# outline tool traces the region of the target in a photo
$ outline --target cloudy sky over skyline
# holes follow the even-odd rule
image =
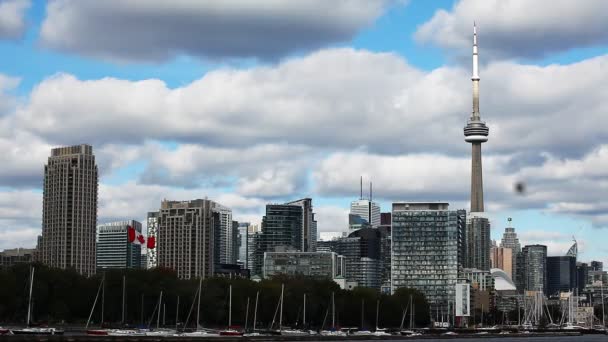
[[[374,183],[374,196],[387,212],[394,200],[448,200],[453,208],[468,208],[470,181],[470,145],[465,143],[462,130],[471,111],[470,51],[473,20],[479,27],[481,94],[481,115],[490,128],[489,142],[483,145],[486,210],[493,223],[493,238],[499,238],[510,216],[523,242],[548,244],[550,254],[565,254],[575,234],[582,258],[608,261],[608,130],[608,38],[607,1],[591,0],[579,3],[568,0],[442,0],[438,1],[402,0],[278,0],[176,1],[97,0],[0,0],[0,165],[0,248],[33,247],[40,231],[43,167],[53,146],[92,143],[100,170],[99,223],[120,219],[144,220],[146,212],[158,209],[162,198],[180,200],[208,197],[232,208],[238,221],[260,222],[265,204],[312,196],[321,232],[346,230],[349,202],[359,196],[359,176]],[[525,194],[514,192],[516,182],[526,183]]]

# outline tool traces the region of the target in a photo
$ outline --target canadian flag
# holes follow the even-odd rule
[[[134,243],[142,245],[146,244],[147,248],[150,249],[154,249],[155,247],[155,238],[154,236],[148,237],[148,239],[142,234],[134,229],[132,226],[128,226],[128,240],[130,243]]]
[[[146,239],[144,235],[139,232],[135,230],[132,226],[128,226],[128,241],[131,243],[137,243],[141,245],[145,245]]]

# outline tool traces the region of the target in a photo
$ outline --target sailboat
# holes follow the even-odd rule
[[[156,328],[152,331],[146,331],[144,336],[151,336],[162,337],[173,336],[177,334],[177,330],[171,329],[161,328],[160,325],[161,306],[163,313],[163,327],[165,324],[165,304],[162,303],[162,297],[163,293],[161,290],[158,304],[157,321]]]
[[[256,297],[254,310],[254,314],[253,325],[250,333],[246,333],[243,335],[248,337],[251,336],[261,336],[261,334],[257,332],[256,333],[257,316],[257,312],[259,296],[259,291],[256,292]],[[246,329],[247,331],[247,326]]]
[[[380,301],[378,298],[376,308],[376,326],[375,330],[373,334],[375,336],[390,336],[390,334],[385,330],[387,329],[381,328],[379,326],[379,313]]]
[[[408,306],[406,308],[403,313],[401,325],[400,330],[400,334],[404,336],[420,336],[421,334],[415,331],[414,330],[415,326],[414,321],[414,312],[415,308],[413,303],[413,299],[412,295],[410,295],[409,302]],[[409,308],[409,330],[403,330],[404,321],[407,313]]]
[[[232,325],[232,320],[231,322],[232,314],[232,285],[229,285],[229,307],[228,324],[227,329],[220,331],[220,336],[243,336],[244,332],[242,331],[236,330]]]
[[[346,336],[346,333],[342,331],[336,329],[335,318],[335,296],[334,292],[332,292],[331,299],[332,320],[332,326],[330,330],[323,330],[321,331],[321,335],[328,336]]]
[[[282,285],[281,295],[280,302],[281,303],[280,308],[281,312],[280,313],[280,317],[279,330],[281,335],[290,336],[301,336],[308,335],[310,334],[306,331],[298,329],[283,329],[282,324],[283,307],[284,293],[284,285]],[[305,325],[306,317],[306,296],[304,293],[304,309],[303,319]]]
[[[28,307],[27,319],[26,323],[27,327],[22,329],[17,329],[11,330],[12,334],[19,335],[63,335],[64,331],[59,329],[46,327],[30,327],[32,312],[32,304],[33,284],[34,280],[35,268],[32,266],[30,270],[29,294]]]
[[[102,293],[101,316],[100,321],[103,325],[103,311],[105,299],[105,289],[104,285],[105,281],[105,274],[104,274],[101,281],[89,316],[85,327],[87,335],[102,336],[107,336],[110,330],[101,328],[99,329],[89,329],[89,325],[99,297],[100,293]]]
[[[372,334],[372,332],[366,329],[364,329],[364,315],[365,301],[363,298],[361,301],[361,324],[359,330],[353,333],[352,334],[352,335],[359,336],[371,336]]]
[[[179,335],[181,336],[190,337],[207,337],[220,336],[217,334],[211,333],[207,331],[203,330],[200,324],[200,304],[202,293],[202,276],[199,280],[199,286],[197,291],[195,295],[195,298],[197,301],[196,328],[196,330],[191,332],[185,332]],[[190,313],[191,313],[194,307],[195,302],[193,301],[189,314],[186,320],[185,325],[187,325],[190,317]]]

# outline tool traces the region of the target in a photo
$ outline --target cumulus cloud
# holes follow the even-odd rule
[[[412,67],[397,55],[349,49],[328,49],[270,67],[257,66],[246,70],[222,69],[210,72],[195,82],[173,89],[160,80],[129,81],[110,78],[82,81],[71,75],[60,74],[43,81],[30,93],[29,100],[15,113],[15,126],[32,132],[54,143],[78,143],[85,141],[95,144],[122,143],[139,144],[147,140],[163,140],[222,147],[247,147],[266,144],[304,145],[320,149],[360,149],[391,154],[423,152],[469,154],[461,132],[470,111],[470,71],[460,68],[442,67],[427,73]],[[491,129],[488,150],[503,153],[540,151],[579,156],[606,140],[606,87],[602,86],[608,74],[608,55],[569,65],[530,66],[508,62],[491,64],[482,70],[481,113]],[[90,131],[82,127],[96,127]]]
[[[51,48],[109,60],[162,62],[181,54],[213,58],[257,58],[267,60],[275,59],[293,53],[312,50],[326,45],[350,40],[359,30],[371,24],[394,1],[388,0],[351,0],[339,1],[309,0],[305,1],[275,0],[260,2],[245,0],[207,1],[189,0],[177,0],[169,3],[162,0],[139,1],[135,0],[50,0],[47,5],[47,15],[42,24],[41,37],[43,44]]]
[[[25,17],[25,13],[31,4],[30,0],[2,0],[0,3],[0,39],[17,39],[22,37],[26,29]]]
[[[148,165],[140,178],[143,183],[193,187],[205,184],[229,184],[238,179],[237,192],[243,195],[272,197],[289,195],[301,190],[305,184],[307,167],[311,164],[315,153],[311,148],[304,146],[293,146],[286,144],[265,144],[242,148],[215,147],[190,144],[183,144],[174,149],[165,148],[156,144],[143,149],[150,151]]]
[[[420,26],[415,34],[416,39],[423,42],[430,42],[452,52],[457,51],[461,54],[470,53],[472,41],[472,25],[475,20],[480,25],[480,53],[493,58],[538,58],[572,49],[608,44],[608,39],[605,33],[608,29],[608,24],[603,13],[608,13],[608,2],[601,0],[592,0],[581,2],[566,0],[540,0],[536,1],[516,0],[458,0],[450,11],[439,9],[431,19]]]
[[[8,248],[23,247],[34,247],[36,244],[36,238],[40,233],[41,229],[42,207],[42,193],[38,191],[27,190],[0,191],[0,250]]]
[[[373,182],[374,192],[378,198],[390,200],[461,200],[468,195],[470,172],[470,158],[435,154],[414,154],[399,156],[393,156],[362,153],[335,153],[321,161],[313,174],[318,193],[325,195],[338,195],[354,197],[358,194],[359,177],[362,175]],[[514,177],[502,172],[510,161],[509,157],[486,156],[484,160],[484,170],[486,178],[484,189],[487,194],[503,194],[510,191]]]
[[[519,166],[517,160],[518,154],[500,155],[485,154],[484,159],[484,196],[490,211],[517,209],[535,209],[557,214],[565,214],[589,220],[598,227],[608,227],[608,203],[603,195],[608,189],[608,172],[605,166],[608,161],[608,146],[602,145],[580,158],[557,158],[547,154],[539,165]],[[392,156],[363,153],[346,153],[338,152],[321,160],[313,173],[313,178],[317,193],[326,196],[338,196],[353,197],[357,195],[359,179],[360,175],[373,180],[375,197],[389,201],[396,200],[445,200],[451,202],[455,208],[467,207],[470,180],[470,157],[427,154],[412,154],[400,156]],[[514,184],[523,180],[528,188],[525,195],[518,195],[514,190]]]
[[[333,205],[316,205],[314,208],[315,216],[318,226],[318,232],[340,232],[348,230],[348,218],[349,210],[342,207],[337,206]]]

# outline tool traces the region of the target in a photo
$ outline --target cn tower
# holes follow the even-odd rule
[[[473,73],[472,77],[473,87],[473,111],[464,130],[465,141],[472,144],[472,161],[471,184],[471,213],[484,212],[482,169],[481,144],[488,140],[489,130],[484,121],[481,121],[479,109],[479,84],[480,78],[478,72],[478,57],[477,34],[476,26],[474,23],[473,34]]]
[[[472,144],[471,196],[471,207],[470,212],[467,218],[466,239],[466,259],[465,267],[489,271],[491,266],[490,257],[491,240],[490,239],[490,224],[488,218],[484,216],[484,206],[482,172],[482,167],[481,144],[488,140],[489,130],[485,123],[481,121],[479,109],[479,85],[477,33],[476,25],[474,23],[473,34],[473,73],[472,77],[473,87],[473,111],[464,130],[465,141]]]

